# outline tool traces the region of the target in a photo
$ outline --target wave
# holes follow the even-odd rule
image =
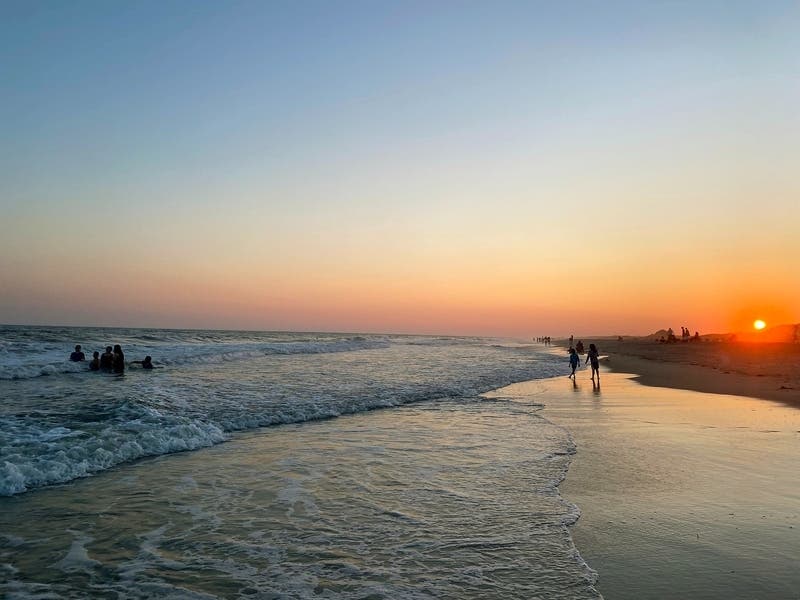
[[[76,430],[64,427],[41,428],[13,417],[0,420],[4,437],[13,435],[13,440],[0,440],[4,453],[0,468],[0,495],[10,496],[38,487],[66,482],[111,468],[121,463],[145,457],[196,449],[217,444],[227,439],[227,435],[218,427],[213,424],[183,417],[167,416],[151,409],[137,409],[134,417],[114,423],[105,423],[94,431]]]
[[[125,348],[128,357],[150,354],[156,364],[168,366],[203,364],[216,364],[233,361],[246,360],[268,355],[316,354],[357,351],[385,348],[392,344],[388,339],[355,336],[341,339],[237,344],[187,344],[175,346],[129,346]],[[0,380],[32,379],[37,377],[88,372],[88,362],[73,362],[66,360],[52,360],[52,350],[39,357],[29,350],[17,353],[4,346],[0,351]],[[155,336],[140,336],[141,339],[149,338],[160,339]]]
[[[0,495],[10,496],[48,485],[63,483],[100,472],[137,459],[208,447],[226,441],[233,432],[263,427],[319,420],[418,402],[450,398],[475,398],[480,394],[514,382],[531,378],[531,373],[524,369],[495,373],[470,380],[456,380],[448,384],[407,384],[402,388],[377,389],[351,395],[345,394],[337,397],[311,390],[307,394],[292,396],[279,403],[260,402],[231,404],[219,399],[216,406],[203,415],[174,414],[177,404],[127,400],[111,406],[87,405],[82,410],[87,416],[66,426],[43,420],[40,414],[16,414],[0,418]],[[544,362],[535,377],[548,377],[558,373],[555,363]]]

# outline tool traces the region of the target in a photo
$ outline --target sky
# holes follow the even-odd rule
[[[758,317],[770,324],[800,321],[800,51],[800,4],[793,2],[570,2],[198,2],[5,2],[0,12],[0,323],[529,336],[643,334],[668,327],[714,332],[742,330]]]

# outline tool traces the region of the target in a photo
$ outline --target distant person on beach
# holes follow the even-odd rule
[[[107,346],[104,353],[100,358],[100,366],[102,370],[107,371],[111,371],[113,367],[114,357],[111,346]]]
[[[154,365],[153,365],[151,356],[147,355],[143,361],[132,361],[131,364],[141,364],[142,368],[147,370],[154,369]]]
[[[75,345],[75,351],[71,353],[70,357],[70,361],[75,362],[85,361],[85,354],[81,350],[81,345]]]
[[[599,352],[597,348],[594,343],[590,343],[586,361],[585,364],[591,362],[592,377],[593,382],[594,380],[596,372],[598,381],[599,381]]]
[[[579,340],[576,345],[576,349],[578,353],[579,354],[583,354],[585,349],[582,340]]]
[[[569,360],[571,368],[571,374],[567,377],[575,379],[575,373],[579,363],[579,358],[578,354],[574,348],[569,348]]]
[[[119,344],[114,346],[113,353],[113,373],[123,373],[125,369],[125,365],[124,354]]]
[[[93,351],[93,357],[89,364],[89,370],[94,371],[100,371],[100,356],[98,351]]]

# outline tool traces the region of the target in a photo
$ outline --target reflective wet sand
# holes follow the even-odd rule
[[[573,532],[574,541],[584,558],[599,573],[598,590],[608,599],[686,598],[781,599],[800,598],[800,411],[778,402],[638,385],[623,374],[603,373],[601,389],[594,389],[586,373],[581,372],[576,387],[567,378],[518,384],[497,392],[526,400],[537,399],[546,403],[544,417],[571,430],[578,450],[561,490],[564,497],[578,505],[583,513]]]

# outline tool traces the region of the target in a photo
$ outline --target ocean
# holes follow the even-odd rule
[[[592,570],[583,562],[568,532],[580,512],[557,492],[575,450],[570,434],[543,417],[540,404],[480,395],[512,383],[566,374],[566,360],[535,345],[499,339],[434,336],[0,326],[0,590],[10,597],[219,598],[598,598]],[[157,368],[149,371],[132,364],[122,376],[87,371],[87,365],[66,360],[76,343],[87,353],[120,343],[129,362],[151,355]]]

